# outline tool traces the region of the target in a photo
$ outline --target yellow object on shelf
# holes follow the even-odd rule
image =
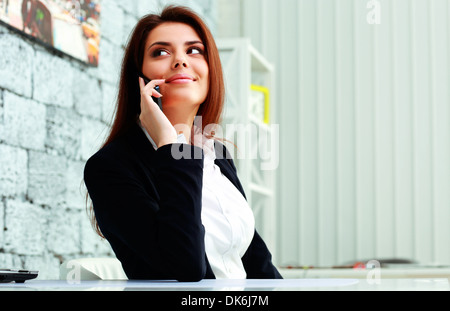
[[[264,95],[264,116],[263,121],[265,124],[269,124],[270,120],[270,90],[266,87],[252,84],[251,86],[251,90],[259,92],[262,92]]]

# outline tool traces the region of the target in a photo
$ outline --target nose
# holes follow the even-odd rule
[[[181,66],[185,67],[186,68],[187,68],[187,64],[184,62],[178,62],[174,64],[176,65],[172,67],[175,68],[177,68]]]
[[[180,67],[188,68],[188,64],[185,58],[181,55],[177,55],[175,59],[174,58],[173,68],[176,69]]]
[[[186,62],[182,61],[176,61],[173,67],[175,68],[173,69],[176,69],[180,67],[181,66],[187,68],[188,66]]]

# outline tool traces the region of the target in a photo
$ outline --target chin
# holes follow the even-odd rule
[[[199,105],[205,101],[206,97],[207,96],[201,96],[203,97],[198,96],[198,93],[187,94],[186,90],[183,92],[175,92],[171,94],[164,95],[162,99],[164,104],[165,101],[169,106],[188,105]]]
[[[163,100],[162,102],[163,106],[168,107],[166,108],[173,107],[179,107],[196,106],[200,106],[200,104],[204,102],[203,101],[199,101],[199,99],[194,98],[190,98],[185,96],[184,97],[168,98],[164,98],[163,96]]]

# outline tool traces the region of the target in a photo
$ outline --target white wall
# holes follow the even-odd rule
[[[373,8],[367,8],[368,0],[243,0],[227,1],[219,0],[218,36],[249,36],[254,46],[274,64],[277,74],[276,107],[271,120],[280,124],[280,160],[278,189],[278,231],[277,264],[299,264],[330,265],[358,259],[402,257],[424,262],[450,263],[450,130],[450,0],[386,0],[372,1],[380,4],[380,24],[368,24],[367,16]]]

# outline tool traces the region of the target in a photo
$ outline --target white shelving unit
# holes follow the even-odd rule
[[[274,68],[251,44],[249,39],[243,38],[234,38],[232,39],[218,39],[217,43],[222,62],[226,87],[226,102],[222,126],[224,137],[236,145],[226,144],[228,148],[233,155],[240,179],[246,193],[247,199],[254,212],[257,230],[264,239],[275,257],[276,220],[275,205],[276,190],[275,186],[276,167],[270,168],[271,155],[278,157],[278,146],[271,146],[271,142],[278,137],[270,123],[267,102],[273,110],[274,104],[273,97],[269,98],[274,88]],[[253,90],[255,85],[260,89],[266,89],[265,93]]]

